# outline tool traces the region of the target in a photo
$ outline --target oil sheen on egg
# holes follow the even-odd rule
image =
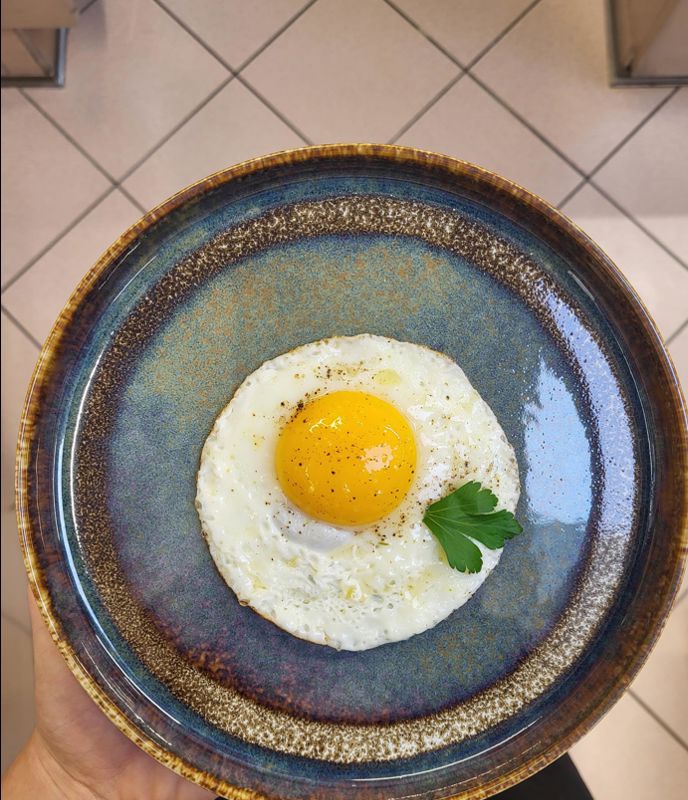
[[[268,361],[246,378],[217,419],[203,447],[197,485],[196,505],[209,549],[220,573],[242,603],[297,637],[338,649],[363,650],[408,638],[436,625],[469,599],[497,565],[501,552],[481,546],[483,569],[477,574],[463,574],[449,567],[441,547],[421,520],[428,505],[472,479],[495,492],[501,507],[514,513],[520,492],[518,469],[514,453],[494,414],[453,360],[420,345],[365,334],[313,342]]]

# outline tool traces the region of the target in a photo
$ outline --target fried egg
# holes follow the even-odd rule
[[[203,447],[197,483],[196,505],[210,552],[222,576],[241,602],[295,636],[338,649],[362,650],[405,639],[433,627],[468,600],[497,565],[501,552],[480,545],[484,565],[479,573],[465,574],[450,568],[440,545],[422,521],[426,507],[468,481],[477,480],[495,494],[501,507],[514,513],[520,492],[518,469],[513,450],[494,414],[453,360],[423,346],[365,334],[312,342],[266,362],[244,380],[218,418]]]

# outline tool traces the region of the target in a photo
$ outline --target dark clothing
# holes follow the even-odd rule
[[[593,800],[592,796],[586,786],[571,759],[567,754],[560,758],[530,778],[494,796],[495,800]]]

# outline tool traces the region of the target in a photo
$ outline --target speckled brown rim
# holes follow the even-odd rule
[[[21,545],[31,587],[52,636],[69,667],[86,691],[121,731],[151,756],[195,783],[231,798],[258,798],[264,795],[234,786],[200,770],[152,741],[127,718],[91,677],[64,636],[33,547],[36,520],[32,519],[27,502],[30,464],[29,455],[41,409],[38,397],[59,363],[63,341],[79,305],[105,270],[148,228],[180,206],[220,185],[272,168],[306,162],[340,159],[374,158],[401,165],[410,164],[441,171],[446,175],[490,187],[510,196],[518,204],[525,204],[549,224],[565,234],[592,259],[599,270],[616,285],[638,314],[642,324],[642,332],[660,366],[669,395],[671,410],[680,434],[675,444],[674,459],[684,493],[673,521],[679,537],[679,555],[663,599],[662,614],[654,619],[639,639],[626,671],[609,686],[605,698],[567,735],[542,752],[525,760],[520,766],[480,787],[463,791],[454,798],[486,798],[523,780],[552,762],[588,731],[617,700],[643,665],[662,630],[681,580],[688,544],[688,470],[688,437],[684,401],[676,374],[654,322],[632,288],[617,268],[575,224],[543,200],[517,185],[480,167],[439,154],[398,146],[366,144],[334,144],[290,150],[247,161],[216,173],[184,189],[149,212],[123,234],[101,257],[79,284],[62,311],[42,349],[28,390],[20,427],[17,454],[16,503]]]

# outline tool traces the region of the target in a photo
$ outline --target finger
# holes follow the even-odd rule
[[[35,692],[38,717],[47,717],[46,721],[53,721],[52,716],[59,716],[61,709],[75,709],[83,712],[86,704],[91,705],[86,694],[71,672],[59,650],[41,614],[33,594],[29,591],[29,605],[33,642]]]
[[[56,645],[40,612],[35,598],[32,591],[28,588],[28,601],[32,632],[36,680],[45,679],[64,681],[67,676],[72,677],[70,672]]]
[[[33,594],[29,589],[28,596],[34,651],[36,704],[39,725],[50,731],[65,729],[72,723],[80,728],[91,726],[91,730],[97,731],[97,724],[107,725],[108,729],[111,723],[104,717],[73,675],[59,651],[43,618]],[[184,800],[211,800],[215,795],[181,777],[174,775],[165,767],[155,762],[152,757],[144,756],[150,760],[149,769],[160,773],[162,781],[170,785],[169,796]],[[134,746],[112,727],[112,731],[104,730],[93,738],[100,742],[108,732],[124,740],[129,748]],[[115,739],[110,739],[112,753],[123,745]]]

